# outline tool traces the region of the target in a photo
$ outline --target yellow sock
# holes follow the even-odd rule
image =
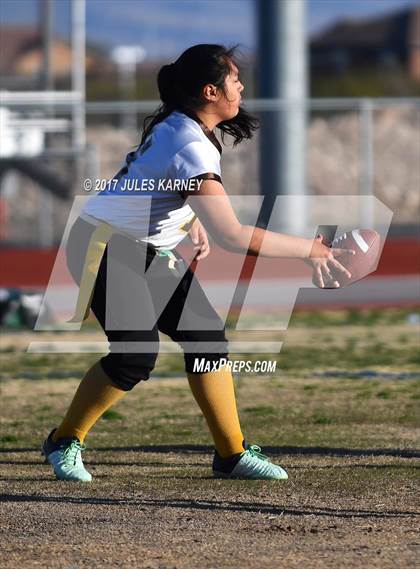
[[[241,429],[238,416],[234,390],[232,373],[225,368],[219,371],[200,374],[196,373],[187,373],[190,388],[205,417],[214,440],[216,449],[219,455],[224,458],[244,451],[242,443],[244,438]]]
[[[82,443],[87,434],[96,422],[108,408],[119,400],[127,392],[116,387],[105,373],[99,361],[89,369],[80,383],[72,402],[62,422],[52,436],[53,441],[57,441],[60,437],[77,437]]]

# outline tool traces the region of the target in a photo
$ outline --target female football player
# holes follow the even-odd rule
[[[74,321],[83,321],[91,308],[110,341],[110,353],[95,363],[82,380],[63,420],[50,434],[44,442],[42,451],[58,479],[90,481],[92,476],[84,467],[81,456],[86,435],[104,412],[141,381],[147,380],[154,367],[158,351],[159,331],[168,335],[183,348],[186,372],[191,390],[205,417],[215,445],[213,472],[217,477],[255,479],[288,479],[286,471],[268,460],[259,447],[245,443],[237,412],[232,375],[227,366],[217,365],[228,357],[227,342],[223,323],[208,301],[191,268],[185,266],[176,248],[188,232],[196,248],[196,260],[204,259],[209,253],[207,230],[218,244],[229,250],[268,257],[291,257],[304,259],[313,266],[315,284],[323,287],[332,267],[346,273],[346,269],[335,259],[342,251],[325,247],[320,237],[314,241],[240,224],[222,184],[220,165],[221,146],[214,132],[218,127],[223,141],[226,133],[233,138],[234,145],[252,137],[258,122],[241,107],[241,95],[244,88],[239,78],[233,49],[204,44],[187,49],[175,63],[163,66],[158,75],[158,87],[162,103],[157,112],[146,120],[138,149],[127,155],[125,164],[107,189],[90,198],[72,228],[67,245],[68,268],[79,285],[79,296]],[[196,373],[193,366],[196,358],[206,358],[206,373]],[[135,186],[147,191],[126,191]]]

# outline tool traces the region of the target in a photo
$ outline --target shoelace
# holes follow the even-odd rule
[[[83,452],[86,448],[86,446],[82,444],[78,441],[74,439],[68,446],[64,448],[63,455],[66,461],[68,460],[74,464],[75,466],[77,457],[78,452]]]
[[[269,458],[261,452],[262,449],[257,445],[252,445],[248,446],[247,451],[253,456],[261,460],[265,461],[269,461]]]

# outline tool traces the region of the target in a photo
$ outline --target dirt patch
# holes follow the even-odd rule
[[[244,432],[263,447],[273,460],[286,467],[290,476],[288,482],[238,481],[214,480],[211,476],[212,446],[205,424],[193,401],[186,381],[170,379],[142,384],[116,405],[113,414],[102,418],[88,438],[84,462],[95,478],[91,484],[58,482],[54,478],[50,466],[43,463],[38,450],[43,438],[62,416],[78,383],[74,380],[11,380],[2,383],[2,449],[0,453],[2,567],[16,569],[29,566],[68,569],[85,568],[204,569],[271,568],[304,568],[315,569],[416,567],[420,545],[418,536],[420,516],[415,500],[419,493],[419,451],[414,447],[420,435],[417,427],[415,382],[387,381],[391,396],[376,397],[382,388],[376,380],[303,379],[288,377],[286,382],[275,378],[244,379],[237,383],[238,399]]]
[[[71,484],[53,481],[48,466],[40,466],[37,454],[32,451],[8,455],[13,464],[5,465],[3,480],[8,479],[2,499],[3,568],[34,566],[55,568],[88,567],[194,568],[281,567],[339,568],[349,567],[390,568],[398,563],[403,568],[415,567],[420,544],[418,539],[419,515],[413,505],[416,489],[415,480],[405,479],[403,472],[412,468],[411,460],[381,459],[311,459],[283,456],[282,461],[288,465],[292,480],[284,483],[216,481],[209,478],[210,454],[176,451],[159,453],[127,452],[116,449],[108,454],[93,452],[87,466],[97,475],[91,485]],[[370,468],[380,471],[381,482],[364,488],[362,494],[344,489],[339,479],[351,477],[353,471],[368,473]],[[388,479],[387,473],[398,471],[400,477]],[[330,488],[325,490],[324,477],[329,479]]]

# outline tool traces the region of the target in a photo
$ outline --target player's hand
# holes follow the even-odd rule
[[[354,255],[355,251],[350,249],[330,248],[323,244],[323,236],[319,235],[315,240],[309,258],[305,261],[313,268],[312,282],[319,288],[338,288],[340,284],[333,275],[332,270],[336,275],[341,275],[347,278],[351,278],[351,273],[337,259],[337,257],[344,257],[348,255]]]
[[[195,261],[201,260],[208,256],[210,252],[210,247],[206,230],[204,228],[198,218],[197,218],[191,228],[189,234],[192,242],[194,246],[194,250],[196,253],[194,259]]]

